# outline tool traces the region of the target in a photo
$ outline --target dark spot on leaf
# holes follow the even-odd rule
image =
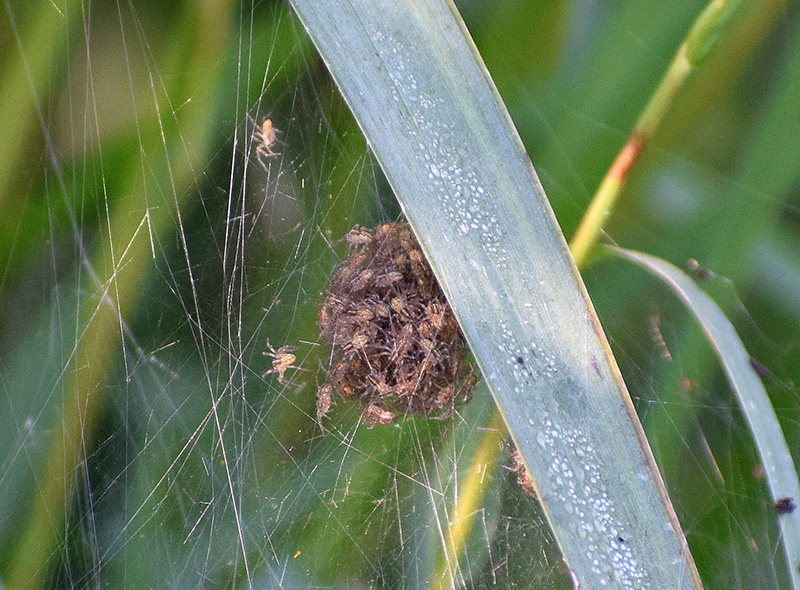
[[[602,375],[598,364],[596,359],[593,357],[591,361],[591,364],[594,370],[599,377],[602,377]]]
[[[785,497],[778,500],[775,505],[774,508],[778,515],[790,514],[795,510],[796,506],[793,501],[793,498],[789,497]]]
[[[752,357],[749,357],[749,361],[751,366],[756,372],[760,377],[766,377],[768,373],[768,369],[758,361]]]

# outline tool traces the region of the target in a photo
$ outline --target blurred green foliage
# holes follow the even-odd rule
[[[399,213],[362,137],[294,17],[284,3],[92,3],[40,1],[8,4],[0,31],[0,192],[0,493],[7,507],[0,516],[0,580],[55,586],[153,586],[202,585],[420,587],[425,580],[462,457],[468,457],[470,435],[489,410],[474,401],[452,425],[408,419],[397,428],[358,428],[359,409],[338,404],[323,434],[315,419],[315,373],[327,353],[316,345],[316,303],[345,244],[337,241],[352,226],[393,218]],[[692,77],[638,166],[606,230],[613,241],[682,264],[691,257],[718,275],[703,283],[728,311],[752,355],[769,369],[766,381],[791,445],[798,439],[800,295],[784,286],[798,283],[798,210],[800,60],[796,3],[746,2],[718,46]],[[658,2],[474,1],[458,4],[530,154],[567,237],[574,230],[599,182],[705,1]],[[699,331],[666,291],[631,268],[598,260],[584,275],[649,435],[705,583],[710,588],[780,588],[785,583],[772,508],[741,416]],[[502,467],[463,568],[465,586],[568,587],[541,517]],[[263,351],[271,344],[299,344],[298,361],[307,371],[279,384]],[[276,156],[262,169],[253,155],[252,130],[267,115],[281,131]],[[49,482],[45,466],[59,437],[75,436],[81,462],[65,464],[63,477]],[[24,544],[37,510],[44,524],[35,550]],[[673,357],[668,363],[650,333],[654,316]],[[35,507],[49,485],[61,501]],[[66,412],[77,391],[83,392],[73,415]]]

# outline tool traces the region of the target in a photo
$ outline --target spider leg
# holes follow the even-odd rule
[[[262,168],[267,169],[268,167],[264,159],[274,157],[280,155],[279,153],[273,152],[270,148],[263,145],[259,145],[256,149],[256,153],[257,159],[260,164]]]

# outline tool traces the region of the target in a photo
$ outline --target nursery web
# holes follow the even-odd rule
[[[328,588],[418,588],[431,586],[464,477],[477,445],[486,434],[494,405],[484,383],[477,384],[471,401],[440,421],[413,415],[373,426],[361,404],[336,397],[326,416],[318,416],[317,397],[332,355],[317,325],[319,304],[347,250],[346,234],[353,228],[403,220],[400,208],[350,113],[296,18],[283,4],[235,5],[210,17],[192,6],[163,15],[149,5],[111,4],[62,7],[61,73],[41,83],[27,31],[32,15],[7,8],[35,98],[27,181],[18,185],[25,201],[12,237],[5,242],[0,333],[0,493],[9,507],[0,518],[0,577],[13,566],[35,505],[30,498],[47,483],[46,462],[69,420],[68,399],[86,383],[92,384],[78,411],[79,460],[50,519],[46,581],[61,586]],[[782,585],[774,507],[769,502],[743,418],[718,373],[697,366],[692,332],[664,293],[610,328],[610,336],[701,569],[727,588],[748,588],[751,579],[766,579],[765,589]],[[518,485],[509,441],[499,441],[499,464],[485,473],[487,487],[454,579],[466,588],[570,588],[569,577],[538,504]],[[798,392],[778,369],[768,375],[789,427],[797,427]],[[782,359],[789,356],[750,316],[741,314],[756,339]],[[570,183],[581,162],[567,158],[569,171],[563,181],[545,165],[543,179],[558,189]],[[559,143],[547,118],[558,116],[544,98],[535,113],[544,119],[548,142]],[[585,194],[555,203],[557,211],[582,207]],[[736,288],[718,277],[710,279],[738,303]],[[595,127],[608,129],[606,122],[568,106]],[[203,41],[217,49],[199,58],[191,49]],[[617,296],[597,297],[601,315]],[[628,223],[645,226],[633,213]],[[159,34],[166,21],[172,36]]]

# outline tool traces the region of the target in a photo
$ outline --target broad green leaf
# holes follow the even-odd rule
[[[698,576],[627,392],[585,290],[530,161],[453,5],[439,1],[294,0],[293,4],[353,112],[423,246],[457,316],[483,374],[536,483],[539,497],[576,583],[582,588],[700,588]]]

